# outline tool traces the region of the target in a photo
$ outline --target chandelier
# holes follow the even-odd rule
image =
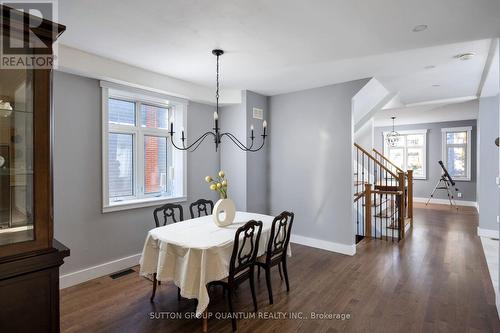
[[[392,131],[388,134],[386,136],[386,140],[389,146],[391,147],[395,147],[397,144],[399,140],[399,133],[395,131],[394,126],[394,122],[396,117],[392,116],[394,117],[391,117],[393,123],[392,126]]]
[[[263,148],[267,135],[266,136],[267,123],[265,119],[262,123],[263,129],[261,136],[262,138],[262,142],[260,146],[254,148],[254,142],[255,138],[253,124],[250,128],[250,138],[251,142],[248,146],[240,141],[236,136],[229,132],[221,132],[218,124],[219,116],[219,57],[224,54],[224,51],[219,49],[214,49],[211,53],[217,57],[216,68],[216,110],[214,113],[214,127],[212,131],[208,131],[186,146],[187,139],[184,132],[184,129],[181,129],[181,144],[179,147],[174,141],[174,125],[172,120],[170,123],[170,128],[169,132],[172,145],[178,150],[189,151],[191,152],[196,150],[207,137],[212,137],[215,144],[215,151],[217,151],[223,137],[227,137],[241,150],[249,152],[256,152]]]

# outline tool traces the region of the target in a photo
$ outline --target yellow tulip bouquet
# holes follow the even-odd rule
[[[227,199],[227,190],[228,186],[224,171],[220,170],[218,174],[214,179],[210,176],[205,176],[205,181],[210,184],[209,188],[214,191],[218,191],[221,199]]]

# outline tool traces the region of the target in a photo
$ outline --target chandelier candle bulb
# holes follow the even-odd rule
[[[181,127],[181,140],[184,141],[185,140],[184,127]]]
[[[170,121],[170,134],[172,135],[174,133],[173,130],[174,123],[173,122],[173,118],[171,118]]]
[[[214,117],[215,129],[218,129],[218,113],[216,112],[214,112]]]

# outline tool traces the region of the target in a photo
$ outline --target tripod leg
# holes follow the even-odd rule
[[[435,192],[439,186],[442,180],[441,178],[437,183],[435,187],[431,193],[425,205],[427,206],[429,203]]]
[[[448,183],[448,181],[445,181],[445,185],[447,190],[448,197],[450,204],[450,205],[453,209],[454,206],[458,211],[458,207],[455,202],[453,194]]]

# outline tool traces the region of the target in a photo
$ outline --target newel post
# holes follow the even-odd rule
[[[405,174],[402,172],[398,171],[398,191],[400,192],[399,197],[399,227],[400,239],[403,239],[405,235],[405,215],[406,217],[405,210]]]
[[[372,196],[372,184],[365,184],[365,237],[371,237],[371,232],[372,228],[371,226],[372,206],[371,200]]]
[[[407,170],[407,182],[408,182],[407,186],[408,214],[409,219],[410,217],[410,222],[413,227],[413,170]]]

